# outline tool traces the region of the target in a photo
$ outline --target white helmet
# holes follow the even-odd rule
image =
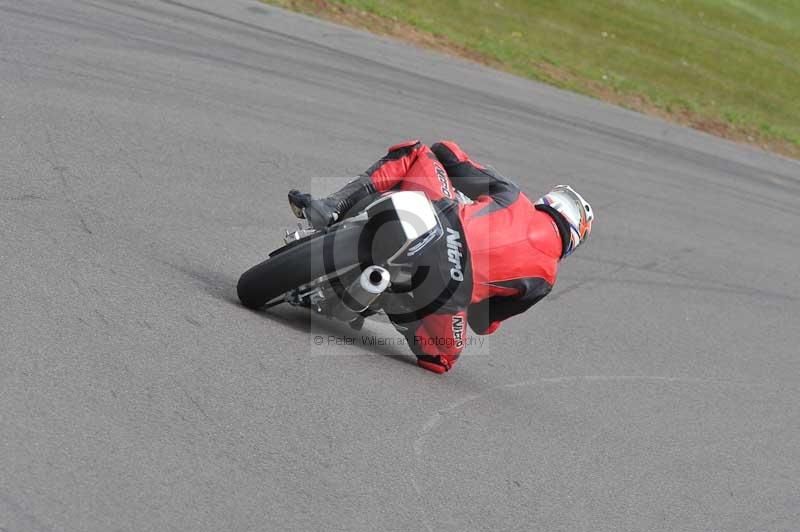
[[[581,196],[568,185],[559,185],[537,200],[536,204],[547,205],[562,215],[570,229],[569,241],[562,253],[563,258],[570,255],[577,247],[589,237],[594,217],[591,207]]]

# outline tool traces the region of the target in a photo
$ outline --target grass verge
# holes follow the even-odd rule
[[[558,0],[360,0],[262,0],[272,4],[457,55],[507,71],[618,104],[628,108],[791,157],[800,158],[800,4],[799,0],[573,0],[564,3]]]

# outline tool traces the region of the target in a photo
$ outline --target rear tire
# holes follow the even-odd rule
[[[240,278],[237,287],[238,297],[244,306],[256,309],[287,292],[323,276],[360,263],[359,252],[361,238],[364,226],[358,223],[353,224],[345,223],[340,227],[305,241],[293,243],[273,253],[270,258],[246,271]]]

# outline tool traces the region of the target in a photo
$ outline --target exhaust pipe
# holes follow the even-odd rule
[[[342,295],[342,299],[333,314],[344,321],[350,321],[370,306],[390,285],[390,274],[385,268],[373,265],[366,268],[353,282]]]

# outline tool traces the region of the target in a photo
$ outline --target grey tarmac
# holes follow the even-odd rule
[[[246,0],[0,0],[0,531],[24,531],[465,530],[574,531],[794,531],[800,529],[800,274],[800,164],[490,69]],[[288,307],[253,313],[238,305],[234,288],[239,274],[264,258],[293,222],[284,194],[291,187],[327,192],[405,138],[454,139],[476,158],[512,177],[534,198],[559,182],[573,184],[598,211],[594,235],[566,262],[552,296],[469,349],[452,373],[442,377],[421,370],[385,320],[370,320],[360,334]],[[355,339],[316,346],[315,336]],[[390,339],[369,344],[361,336]]]

